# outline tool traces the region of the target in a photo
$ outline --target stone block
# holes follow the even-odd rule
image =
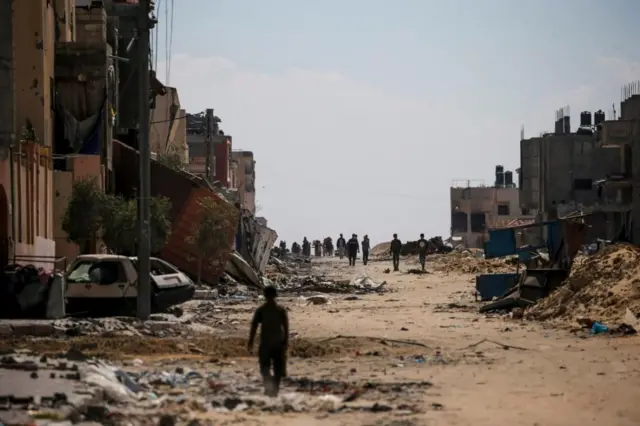
[[[13,324],[13,334],[18,337],[25,336],[48,337],[54,335],[56,332],[56,330],[52,323],[34,323],[27,322],[21,323]]]

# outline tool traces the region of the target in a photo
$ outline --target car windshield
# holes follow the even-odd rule
[[[67,282],[81,283],[82,282],[91,282],[89,274],[91,268],[96,262],[92,260],[90,261],[82,261],[76,264],[68,275],[67,278]]]

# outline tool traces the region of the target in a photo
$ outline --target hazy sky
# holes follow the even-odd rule
[[[386,240],[396,231],[403,240],[417,238],[418,233],[447,236],[450,224],[449,191],[452,181],[466,179],[491,181],[496,163],[515,170],[519,165],[520,128],[523,124],[527,138],[553,128],[554,109],[569,104],[574,128],[581,110],[604,110],[609,118],[614,101],[619,106],[621,85],[640,78],[639,26],[640,0],[533,0],[437,0],[175,0],[170,67],[164,63],[167,48],[165,4],[171,6],[172,0],[159,0],[159,77],[178,89],[182,105],[191,113],[210,107],[222,118],[221,128],[233,137],[234,148],[255,152],[257,199],[271,227],[289,242],[346,233],[368,234],[374,242]]]

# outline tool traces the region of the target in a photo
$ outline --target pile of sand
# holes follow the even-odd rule
[[[384,242],[378,244],[372,248],[371,247],[370,255],[373,257],[377,257],[382,256],[389,255],[390,247],[390,242]]]
[[[640,313],[640,249],[634,246],[626,244],[619,244],[606,247],[601,251],[591,256],[583,256],[576,258],[569,277],[563,285],[548,297],[540,301],[534,306],[528,309],[527,316],[532,319],[547,320],[574,321],[580,318],[587,318],[610,325],[614,325],[622,322],[628,309],[637,317]]]
[[[502,273],[515,272],[515,266],[511,264],[505,259],[485,259],[471,251],[453,252],[445,254],[436,254],[428,256],[427,261],[428,269],[439,272],[450,273],[473,274]]]

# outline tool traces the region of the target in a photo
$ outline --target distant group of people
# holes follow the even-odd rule
[[[254,342],[258,328],[261,328],[258,356],[260,372],[262,376],[266,395],[275,396],[279,393],[281,380],[288,375],[286,365],[289,331],[289,321],[286,309],[276,302],[277,290],[271,286],[267,286],[264,290],[265,302],[255,312],[252,320],[247,348],[250,354],[253,350]],[[351,267],[355,265],[357,257],[361,249],[363,262],[366,266],[369,259],[370,242],[367,234],[363,238],[363,242],[359,243],[357,234],[352,234],[351,238],[347,241],[341,233],[336,242],[338,256],[342,259],[346,253]],[[325,238],[322,243],[318,240],[314,240],[312,245],[305,236],[301,245],[294,241],[291,247],[291,252],[298,255],[310,256],[313,244],[316,256],[333,256],[333,244],[330,237]],[[394,272],[398,271],[403,244],[395,233],[390,244],[389,252],[392,258]],[[423,233],[418,241],[419,261],[424,272],[426,257],[429,250],[429,242],[425,238]],[[279,248],[284,252],[288,251],[286,241],[279,241]]]
[[[361,244],[359,243],[357,234],[352,234],[351,238],[347,241],[341,233],[336,243],[338,251],[338,255],[341,259],[346,255],[348,258],[350,266],[355,266],[357,256],[360,252],[360,247],[362,247],[362,254],[363,264],[366,265],[369,259],[370,241],[368,235],[365,235]]]
[[[393,271],[399,271],[400,257],[402,250],[403,245],[397,234],[393,234],[393,238],[390,244],[389,252],[392,258],[393,266]],[[417,242],[418,246],[418,250],[419,262],[421,266],[422,271],[425,271],[426,256],[429,250],[429,241],[425,239],[424,233],[420,233],[420,238]]]
[[[351,238],[347,241],[341,233],[336,241],[335,252],[332,237],[326,237],[323,241],[315,240],[311,243],[305,236],[301,244],[294,242],[291,246],[291,253],[300,256],[311,257],[311,248],[314,247],[314,255],[317,257],[327,256],[332,257],[336,254],[342,260],[345,256],[348,258],[350,266],[355,266],[358,254],[362,253],[362,260],[364,265],[367,265],[369,260],[370,242],[368,235],[365,235],[361,243],[359,242],[357,234],[352,234]],[[403,245],[397,234],[393,234],[393,238],[390,244],[389,253],[392,258],[393,270],[399,272],[400,258]],[[424,233],[421,233],[418,242],[419,261],[423,272],[425,269],[426,256],[429,250],[429,241],[425,239]],[[287,242],[281,239],[279,246],[282,251],[287,251]]]

